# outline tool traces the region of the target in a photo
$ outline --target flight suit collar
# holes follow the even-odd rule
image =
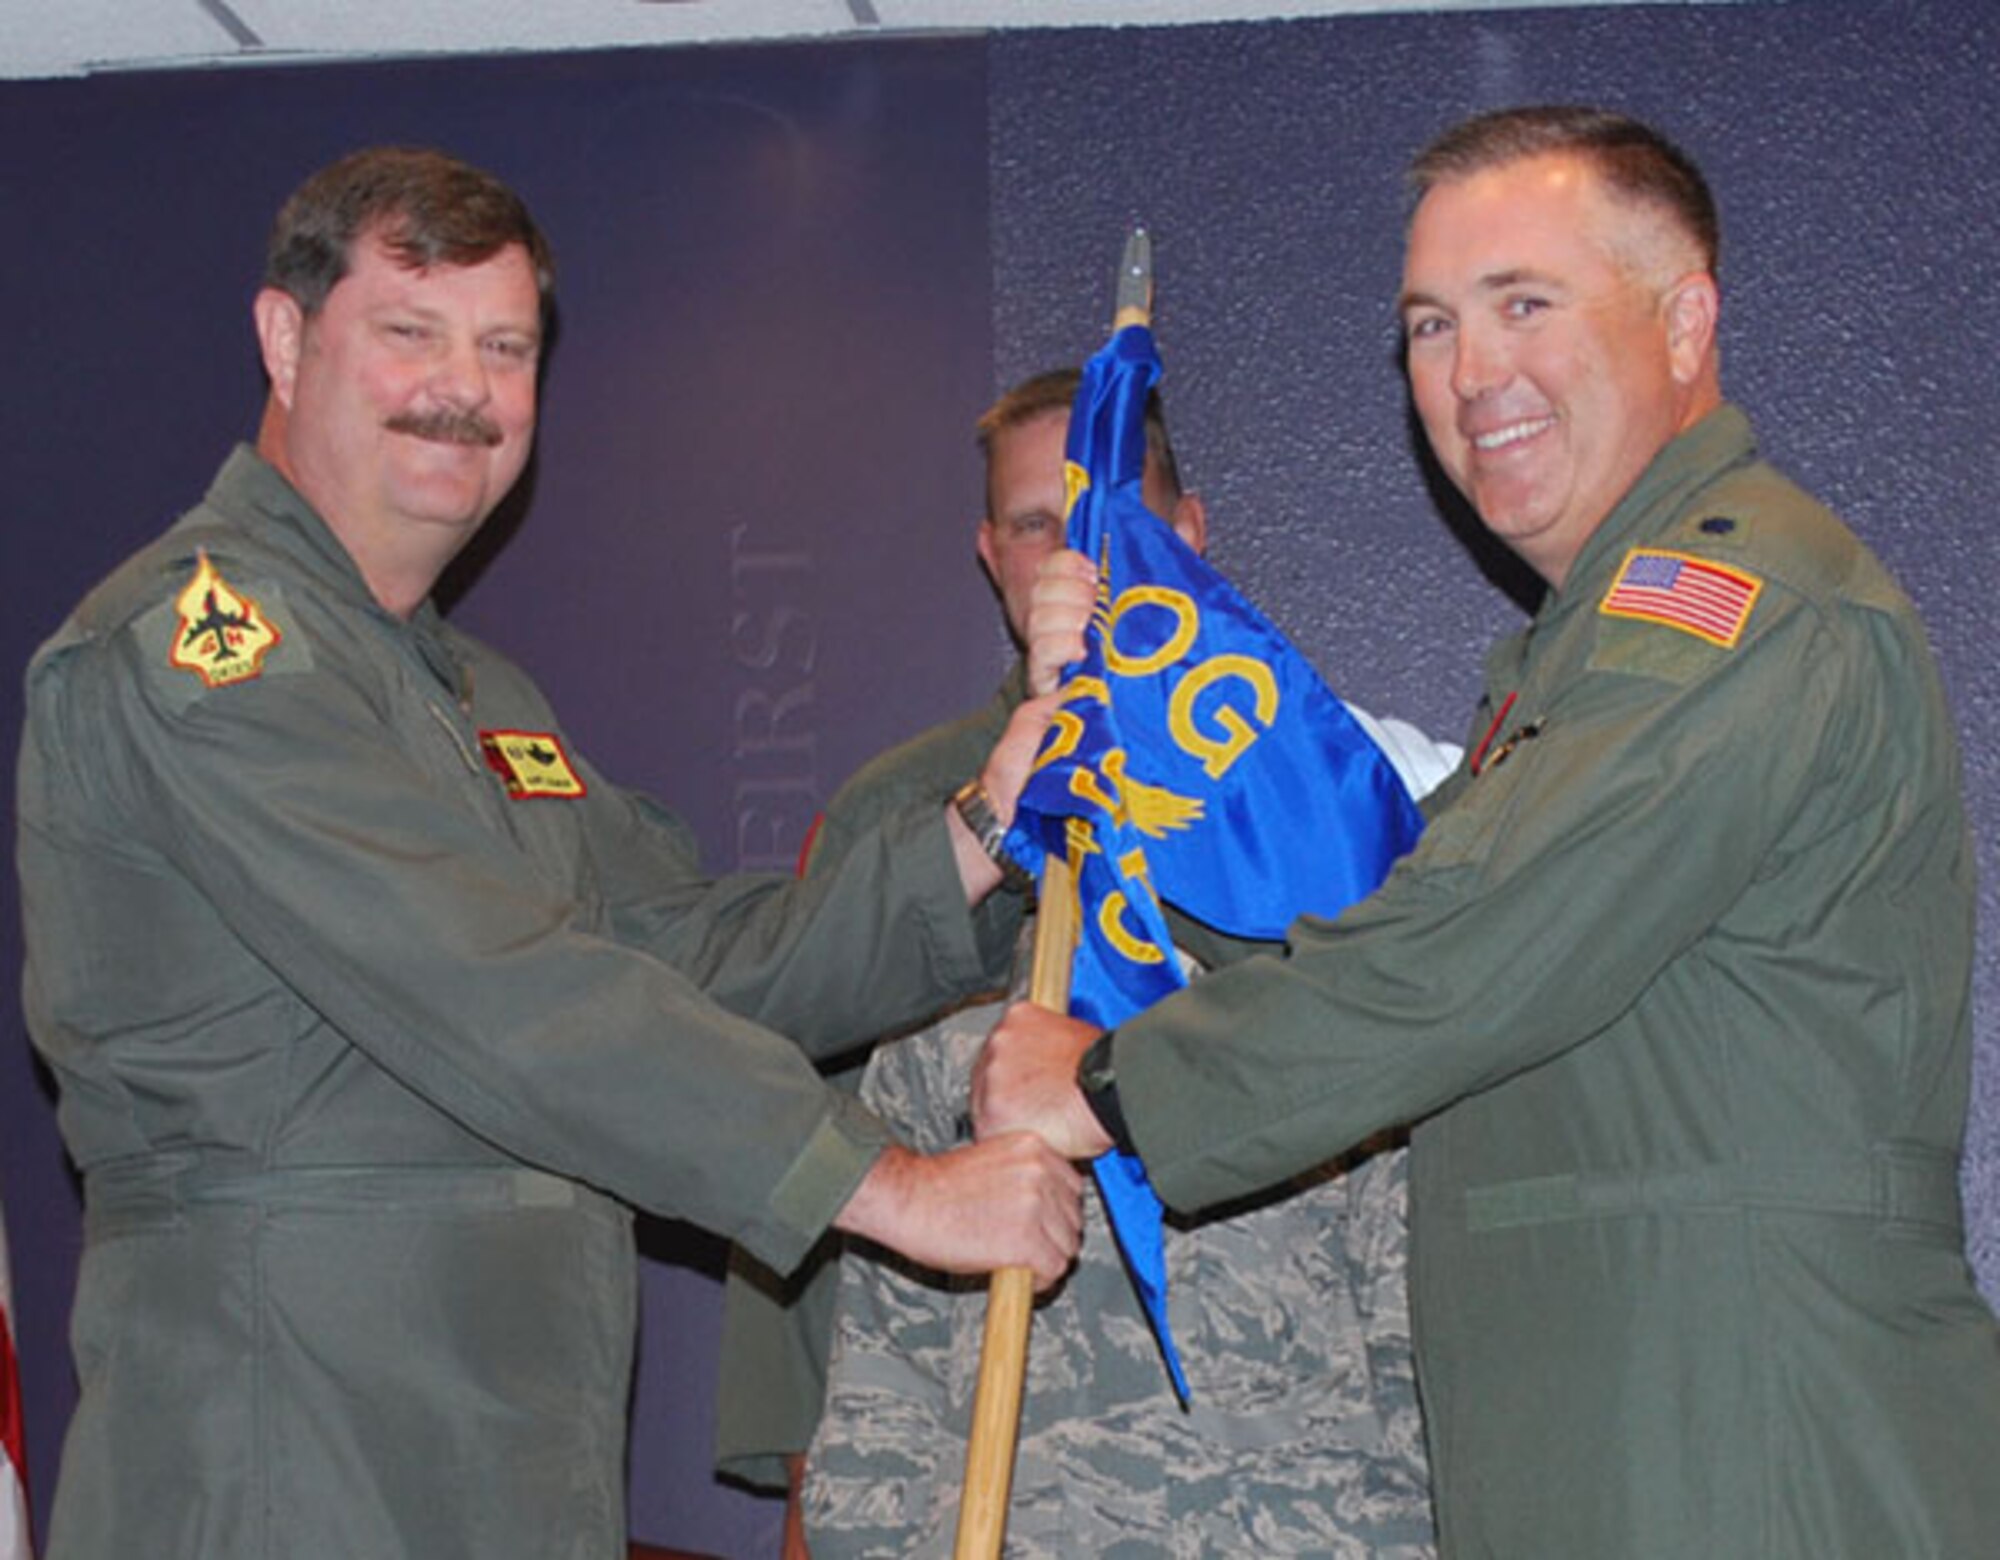
[[[249,525],[260,542],[279,551],[318,589],[391,625],[404,634],[423,662],[462,706],[470,700],[469,678],[461,657],[453,650],[451,635],[433,601],[427,597],[406,623],[386,611],[375,599],[353,558],[314,508],[283,475],[251,446],[240,443],[231,453],[212,484],[205,504],[239,524]]]
[[[376,605],[357,565],[321,517],[281,473],[252,447],[240,443],[229,455],[206,496],[204,505],[247,529],[258,543],[277,550],[305,574],[313,587],[351,600],[356,604]]]

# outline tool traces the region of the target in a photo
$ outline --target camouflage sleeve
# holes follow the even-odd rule
[[[824,1411],[810,1449],[803,1505],[810,1546],[816,1560],[839,1560],[842,1556],[950,1554],[957,1518],[957,1493],[984,1309],[984,1284],[916,1270],[881,1249],[856,1245],[841,1260]],[[1001,1009],[998,1003],[962,1008],[921,1033],[875,1050],[861,1092],[916,1147],[936,1152],[968,1139],[967,1092],[972,1062]]]
[[[1414,1365],[1407,1287],[1407,1149],[1399,1140],[1387,1143],[1347,1171],[1349,1202],[1346,1254],[1360,1314],[1363,1340],[1375,1404],[1383,1425],[1383,1454],[1410,1487],[1420,1490],[1428,1483],[1428,1465]]]

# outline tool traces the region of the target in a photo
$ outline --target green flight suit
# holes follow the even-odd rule
[[[1333,922],[1300,920],[1286,953],[1227,968],[1121,1026],[1110,1046],[1118,1096],[1135,1143],[1167,1202],[1188,1209],[1247,1194],[1397,1121],[1413,1121],[1411,1284],[1444,1555],[1458,1560],[1973,1560],[2000,1547],[2000,1334],[1963,1257],[1956,1173],[1968,1092],[1974,887],[1952,723],[1916,615],[1878,563],[1831,515],[1757,458],[1748,421],[1726,406],[1665,448],[1591,539],[1528,630],[1495,648],[1468,764],[1435,796],[1427,834],[1378,894]],[[1678,555],[1696,579],[1742,577],[1717,605],[1668,592],[1649,618],[1629,615],[1632,548]],[[1707,638],[1683,624],[1704,610],[1722,615]]]
[[[881,1033],[1003,973],[1010,941],[975,935],[937,806],[891,817],[823,878],[702,878],[686,828],[646,799],[612,786],[565,742],[553,714],[522,672],[423,608],[407,623],[382,611],[333,534],[268,464],[237,450],[201,505],[94,591],[32,662],[18,796],[30,1031],[60,1084],[62,1132],[85,1181],[87,1234],[72,1330],[82,1392],[66,1445],[48,1560],[567,1560],[624,1555],[623,1455],[636,1295],[628,1204],[716,1228],[782,1269],[811,1247],[873,1161],[887,1133],[764,1024],[822,1043]]]
[[[726,1283],[714,1458],[718,1472],[751,1485],[783,1490],[787,1483],[786,1457],[804,1455],[821,1415],[838,1279],[838,1237],[824,1241],[788,1280],[781,1280],[760,1264],[734,1255]],[[922,803],[938,807],[979,770],[1025,695],[1025,667],[1017,660],[992,698],[979,708],[875,757],[848,779],[815,827],[811,848],[816,871],[837,863],[885,817]],[[1011,937],[1021,924],[1022,903],[1015,895],[994,894],[977,908],[983,936]],[[866,1056],[828,1077],[849,1094],[859,1089]]]

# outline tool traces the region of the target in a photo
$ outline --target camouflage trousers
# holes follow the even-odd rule
[[[1081,1260],[1059,1290],[1039,1304],[1033,1326],[1005,1554],[1010,1557],[1308,1556],[1428,1560],[1435,1548],[1404,1295],[1405,1179],[1402,1151],[1393,1148],[1311,1177],[1285,1194],[1167,1234],[1171,1319],[1191,1383],[1192,1406],[1182,1410],[1094,1196]],[[803,1504],[814,1560],[951,1555],[985,1311],[984,1287],[919,1272],[866,1247],[843,1258],[825,1410],[809,1454]],[[1000,1007],[967,1008],[921,1034],[877,1050],[862,1096],[921,1148],[944,1148],[963,1135],[969,1068]]]

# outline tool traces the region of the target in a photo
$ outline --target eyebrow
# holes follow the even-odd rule
[[[1423,307],[1443,307],[1441,301],[1429,294],[1419,291],[1405,290],[1398,296],[1395,313],[1400,317],[1407,315],[1412,309]]]
[[[1535,285],[1554,288],[1562,285],[1555,276],[1531,267],[1517,267],[1483,274],[1475,284],[1475,291],[1483,295],[1504,291],[1520,285]],[[1406,290],[1399,295],[1396,312],[1400,317],[1415,308],[1432,307],[1449,312],[1448,306],[1437,296],[1421,290]]]
[[[1557,278],[1550,274],[1531,267],[1519,267],[1512,269],[1488,274],[1480,278],[1478,285],[1481,291],[1497,291],[1525,284],[1548,286],[1560,285]]]

